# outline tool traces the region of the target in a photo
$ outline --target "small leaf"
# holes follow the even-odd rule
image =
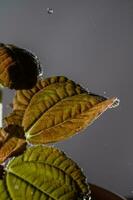
[[[6,124],[9,125],[15,125],[13,124],[20,126],[22,125],[22,121],[24,113],[22,110],[15,110],[7,117],[5,117]]]
[[[11,125],[7,127],[0,132],[3,132],[7,134],[7,136],[2,145],[0,148],[0,163],[4,162],[6,159],[12,156],[13,156],[17,155],[25,150],[26,146],[26,142],[24,138],[23,139],[24,132],[23,134],[22,129],[12,125]]]
[[[20,139],[15,137],[13,137],[11,138],[4,143],[4,144],[0,149],[0,163],[4,162],[6,159],[12,156],[18,155],[17,154],[21,151],[23,150],[20,150],[24,148],[26,144],[24,139]]]
[[[116,99],[117,98],[107,99],[104,97],[85,91],[82,87],[70,80],[65,77],[52,77],[45,80],[39,81],[33,89],[29,90],[25,90],[17,91],[16,96],[14,100],[13,107],[14,110],[12,116],[9,116],[9,118],[6,118],[7,123],[21,123],[22,127],[24,127],[26,138],[28,142],[36,144],[42,143],[44,144],[63,140],[73,135],[77,132],[81,130],[89,125],[108,108],[113,104]],[[20,119],[15,122],[15,118]]]
[[[3,86],[16,89],[29,89],[36,85],[37,80],[37,76],[38,76],[41,70],[39,62],[36,56],[33,55],[33,54],[26,50],[15,46],[10,44],[0,44],[0,82]]]
[[[0,128],[0,148],[6,140],[8,136],[8,133],[2,128]]]
[[[67,157],[64,153],[53,147],[36,146],[30,148],[22,155],[10,161],[6,169],[6,173],[4,179],[6,181],[0,181],[0,194],[4,195],[2,196],[1,200],[9,199],[16,200],[16,199],[21,200],[27,199],[30,200],[34,199],[39,200],[77,200],[81,193],[85,195],[89,192],[89,188],[87,182],[86,184],[86,179],[81,170],[74,161]]]

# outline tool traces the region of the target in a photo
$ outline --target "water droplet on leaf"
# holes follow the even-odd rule
[[[83,196],[82,200],[92,200],[90,196]]]
[[[91,191],[89,191],[89,193],[85,195],[86,194],[82,194],[78,199],[79,200],[92,200],[91,195]]]
[[[44,76],[43,68],[41,66],[38,77],[40,80],[43,80]]]
[[[13,187],[17,190],[20,188],[18,187],[20,186],[16,185]]]
[[[120,102],[121,101],[117,98],[116,98],[113,103],[110,107],[110,108],[114,108],[118,106],[119,106]]]

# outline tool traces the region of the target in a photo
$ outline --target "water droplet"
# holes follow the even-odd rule
[[[7,158],[9,159],[5,159],[7,160],[0,164],[5,168],[7,167],[5,166],[7,166],[9,162],[12,158]]]
[[[89,193],[85,195],[86,194],[81,194],[81,196],[77,199],[80,200],[92,200],[90,193],[91,194],[90,190]]]
[[[27,148],[34,146],[32,145],[34,144],[32,144],[27,141]]]
[[[83,196],[82,200],[91,200],[91,197],[89,196]]]
[[[52,12],[54,12],[52,8],[47,8],[47,13],[50,15],[54,13]]]
[[[43,69],[41,66],[38,77],[40,80],[43,80],[43,74],[44,76]]]
[[[117,98],[116,98],[113,103],[110,107],[110,108],[114,108],[118,106],[119,106],[120,102],[121,101]]]
[[[20,188],[18,187],[20,186],[16,185],[13,187],[17,190]]]

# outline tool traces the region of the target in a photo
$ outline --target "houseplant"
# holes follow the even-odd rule
[[[47,78],[38,78],[41,71],[40,64],[37,57],[25,50],[12,45],[1,44],[0,49],[0,81],[3,86],[16,89],[16,93],[13,101],[12,112],[9,116],[5,117],[5,125],[1,128],[0,135],[0,161],[1,165],[0,170],[0,190],[1,200],[11,199],[15,200],[28,199],[71,200],[92,199],[99,199],[104,200],[105,197],[116,200],[123,199],[119,197],[88,183],[82,171],[75,162],[70,159],[61,151],[53,147],[45,145],[66,139],[74,135],[81,130],[89,125],[105,111],[109,108],[116,106],[118,103],[118,99],[114,97],[109,99],[105,97],[97,95],[87,91],[78,84],[71,80],[63,76],[59,76]]]

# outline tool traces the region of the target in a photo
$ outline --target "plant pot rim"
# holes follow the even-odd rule
[[[94,197],[94,200],[125,200],[127,199],[122,196],[118,194],[103,188],[94,184],[89,183],[92,195],[92,200]]]

